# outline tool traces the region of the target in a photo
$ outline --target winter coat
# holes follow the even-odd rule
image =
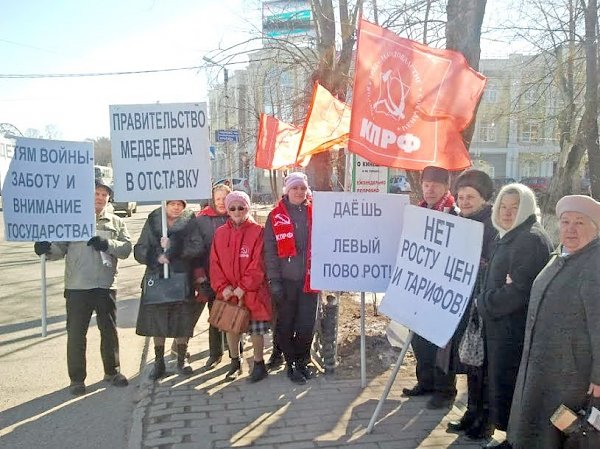
[[[199,257],[204,245],[197,226],[193,223],[194,212],[185,208],[181,215],[167,230],[167,235],[170,241],[169,247],[165,253],[170,262],[168,267],[175,272],[185,272],[189,274],[191,283],[192,261]],[[163,266],[158,262],[158,258],[163,252],[160,243],[162,232],[162,211],[159,207],[150,213],[144,226],[138,241],[134,247],[134,258],[140,263],[146,265],[145,276],[150,274],[163,276]]]
[[[195,220],[195,225],[199,228],[199,232],[202,239],[202,250],[199,257],[194,262],[195,268],[204,268],[207,276],[209,272],[209,257],[212,243],[216,230],[221,226],[225,224],[228,219],[228,214],[218,214],[213,206],[209,205],[197,213]]]
[[[306,259],[308,244],[308,233],[309,235],[307,209],[305,204],[297,205],[292,205],[286,196],[284,196],[284,203],[294,227],[294,236],[297,253],[295,257],[278,257],[277,242],[274,233],[272,223],[272,217],[273,211],[269,214],[265,225],[264,238],[264,253],[267,276],[268,280],[285,280],[304,281],[306,276]]]
[[[501,430],[506,430],[513,392],[522,352],[528,302],[532,283],[549,259],[552,250],[549,238],[537,220],[534,213],[498,240],[484,277],[481,291],[477,299],[477,306],[484,323],[489,378],[490,406],[491,421]],[[507,273],[511,277],[512,283],[506,284]]]
[[[250,317],[252,321],[271,321],[271,301],[265,275],[263,255],[263,228],[250,218],[238,226],[234,225],[230,219],[215,232],[210,255],[210,281],[212,289],[220,296],[226,287],[230,285],[233,289],[240,287],[244,292],[242,299],[243,303],[250,311]]]
[[[72,242],[56,242],[52,243],[50,252],[47,256],[48,260],[57,260],[65,257],[65,289],[84,290],[97,288],[108,289],[116,289],[117,263],[118,259],[125,259],[131,254],[131,240],[123,219],[113,214],[106,212],[105,208],[96,218],[96,224],[97,234],[103,236],[108,235],[108,248],[106,252],[111,258],[112,265],[109,267],[104,265],[99,251],[95,250],[92,246],[88,246],[86,241]]]
[[[569,256],[560,256],[560,248],[536,279],[532,287],[527,319],[524,348],[509,422],[508,439],[517,449],[560,449],[562,445],[560,432],[550,423],[550,417],[561,403],[576,412],[585,405],[589,383],[600,384],[600,299],[598,295],[600,288],[600,241],[597,237],[585,247]]]

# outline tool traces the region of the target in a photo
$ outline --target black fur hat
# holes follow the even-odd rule
[[[491,200],[494,190],[493,180],[484,172],[480,170],[472,169],[464,172],[456,179],[454,191],[458,192],[459,189],[463,187],[471,187],[479,192],[480,195],[487,201]]]

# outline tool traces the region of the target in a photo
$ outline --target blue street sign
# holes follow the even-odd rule
[[[239,134],[238,130],[231,129],[229,130],[216,130],[215,133],[215,141],[218,142],[239,142]]]

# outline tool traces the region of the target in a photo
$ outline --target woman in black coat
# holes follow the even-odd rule
[[[492,222],[500,237],[486,271],[481,291],[477,298],[477,306],[484,323],[487,359],[488,363],[490,414],[491,423],[499,430],[506,431],[517,376],[523,348],[527,311],[531,287],[535,278],[549,260],[552,249],[550,240],[542,227],[537,220],[537,206],[534,193],[526,186],[517,183],[504,186],[499,193],[494,204],[492,214]],[[493,447],[496,442],[492,441],[489,447]]]

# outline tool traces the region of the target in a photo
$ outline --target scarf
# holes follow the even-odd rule
[[[441,199],[431,207],[431,209],[446,213],[450,212],[456,205],[455,200],[450,191],[447,191]],[[426,201],[424,199],[418,203],[418,207],[429,207]]]
[[[283,200],[281,200],[275,207],[271,215],[271,222],[276,240],[278,257],[283,258],[294,257],[298,255],[296,245],[294,233],[295,229]],[[311,250],[312,207],[309,201],[306,205],[307,211],[308,239],[306,253],[306,271],[303,291],[307,293],[314,293],[318,291],[310,289]]]

